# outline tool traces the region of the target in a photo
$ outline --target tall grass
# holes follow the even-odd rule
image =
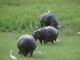
[[[66,29],[72,31],[72,30],[77,32],[78,31],[80,30],[80,12],[79,14],[80,10],[80,1],[78,0],[74,1],[76,0],[0,0],[0,31],[19,31],[26,30],[24,31],[30,30],[28,31],[33,30],[34,30],[36,26],[38,27],[40,26],[38,18],[41,13],[46,12],[50,9],[53,14],[56,18],[60,26],[61,25],[62,25],[64,30]],[[31,26],[32,24],[32,28]]]

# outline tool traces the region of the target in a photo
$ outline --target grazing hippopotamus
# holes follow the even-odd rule
[[[36,42],[34,37],[30,35],[23,35],[19,37],[17,44],[17,46],[19,50],[19,54],[21,54],[25,56],[28,55],[29,52],[31,57],[33,54],[34,49],[35,51],[36,46]]]
[[[37,30],[32,33],[33,37],[37,40],[38,38],[40,42],[42,45],[42,41],[44,41],[44,43],[50,42],[54,43],[54,40],[55,42],[58,36],[58,32],[56,28],[49,26],[47,27],[45,27]]]
[[[44,27],[49,26],[56,27],[54,28],[58,29],[58,23],[55,18],[50,12],[50,10],[46,13],[44,13],[39,16],[39,20],[42,28],[44,25]]]

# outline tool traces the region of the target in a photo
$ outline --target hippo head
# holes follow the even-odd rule
[[[35,39],[35,40],[39,39],[40,36],[39,31],[36,31],[32,33],[32,35]]]

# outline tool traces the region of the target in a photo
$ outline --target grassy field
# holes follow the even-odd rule
[[[38,19],[39,15],[44,12],[46,12],[50,9],[53,14],[58,21],[59,25],[61,25],[65,28],[63,29],[71,30],[71,29],[75,31],[75,30],[78,31],[80,30],[80,23],[79,25],[80,21],[80,12],[79,14],[80,10],[80,1],[78,0],[74,1],[76,0],[66,0],[68,1],[64,0],[43,0],[45,1],[41,0],[36,1],[38,0],[0,0],[0,31],[20,31],[24,30],[27,31],[28,29],[33,30],[34,30],[36,26],[39,27],[40,25]],[[32,28],[31,26],[32,24]]]
[[[76,33],[80,31],[80,12],[79,14],[80,10],[80,0],[0,0],[0,60],[11,60],[9,55],[11,48],[13,51],[13,55],[15,55],[18,59],[19,60],[80,60],[80,36],[76,35],[78,34]],[[63,28],[59,28],[59,33],[58,40],[61,40],[58,42],[55,43],[57,44],[48,43],[50,44],[43,44],[41,45],[37,40],[37,47],[34,53],[33,57],[30,58],[29,56],[26,57],[18,55],[18,50],[16,45],[17,39],[20,35],[25,34],[31,34],[35,29],[36,31],[35,27],[38,27],[39,29],[40,25],[38,19],[39,15],[44,12],[46,12],[50,9],[53,14],[57,20],[59,24],[59,25],[63,26]],[[40,51],[43,53],[41,54],[37,53]]]
[[[12,54],[16,56],[18,60],[80,60],[80,37],[78,36],[59,36],[58,39],[59,40],[61,41],[57,42],[56,43],[56,44],[49,43],[47,44],[43,44],[41,45],[37,40],[37,47],[35,51],[34,52],[33,57],[28,57],[30,56],[25,57],[20,55],[18,55],[18,50],[16,45],[17,39],[20,35],[25,34],[23,33],[13,33],[9,32],[11,33],[7,32],[2,32],[4,33],[0,33],[0,60],[11,60],[10,55],[9,55],[11,48],[13,51],[13,53]],[[40,55],[39,51],[42,52]]]

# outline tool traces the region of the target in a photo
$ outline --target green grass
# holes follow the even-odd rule
[[[80,37],[76,35],[77,36],[63,36],[63,35],[58,37],[58,39],[61,41],[57,42],[56,43],[56,44],[49,43],[45,44],[43,44],[41,45],[38,40],[37,43],[37,47],[35,51],[34,52],[33,56],[32,57],[26,56],[26,57],[19,55],[18,54],[18,50],[16,45],[17,41],[17,38],[21,35],[25,33],[13,33],[5,32],[1,32],[0,35],[0,60],[11,60],[9,55],[11,48],[13,51],[13,55],[15,55],[18,59],[19,60],[79,60],[80,58],[80,39],[79,41]],[[38,51],[41,51],[42,53],[43,54],[39,54]]]
[[[53,14],[56,18],[60,26],[61,25],[65,28],[63,29],[68,29],[72,31],[72,30],[76,29],[76,32],[80,30],[80,23],[79,25],[80,19],[80,12],[79,14],[80,10],[80,6],[79,2],[80,2],[79,0],[74,1],[76,0],[66,0],[68,1],[64,0],[43,0],[45,1],[41,0],[36,1],[38,0],[0,0],[0,31],[23,31],[21,30],[27,31],[28,29],[33,30],[35,30],[36,25],[38,28],[40,25],[38,19],[39,15],[44,12],[46,12],[50,9]],[[33,27],[30,27],[31,24]]]
[[[9,54],[11,49],[13,50],[13,54],[19,59],[17,60],[80,60],[80,36],[77,35],[77,32],[80,31],[80,12],[79,14],[80,10],[80,0],[0,0],[0,60],[11,60]],[[29,56],[26,57],[18,55],[18,50],[16,45],[17,41],[17,39],[20,35],[25,34],[30,34],[34,31],[36,26],[39,28],[40,26],[38,19],[39,15],[44,12],[46,12],[50,9],[52,14],[54,15],[57,20],[59,24],[59,25],[63,26],[63,28],[59,28],[59,34],[58,38],[60,41],[61,42],[57,42],[56,45],[51,43],[49,44],[43,44],[41,45],[38,41],[37,43],[37,47],[35,51],[34,52],[33,57],[29,57]],[[41,51],[42,53],[43,54],[39,54],[38,51]],[[32,24],[32,28],[31,26]]]

